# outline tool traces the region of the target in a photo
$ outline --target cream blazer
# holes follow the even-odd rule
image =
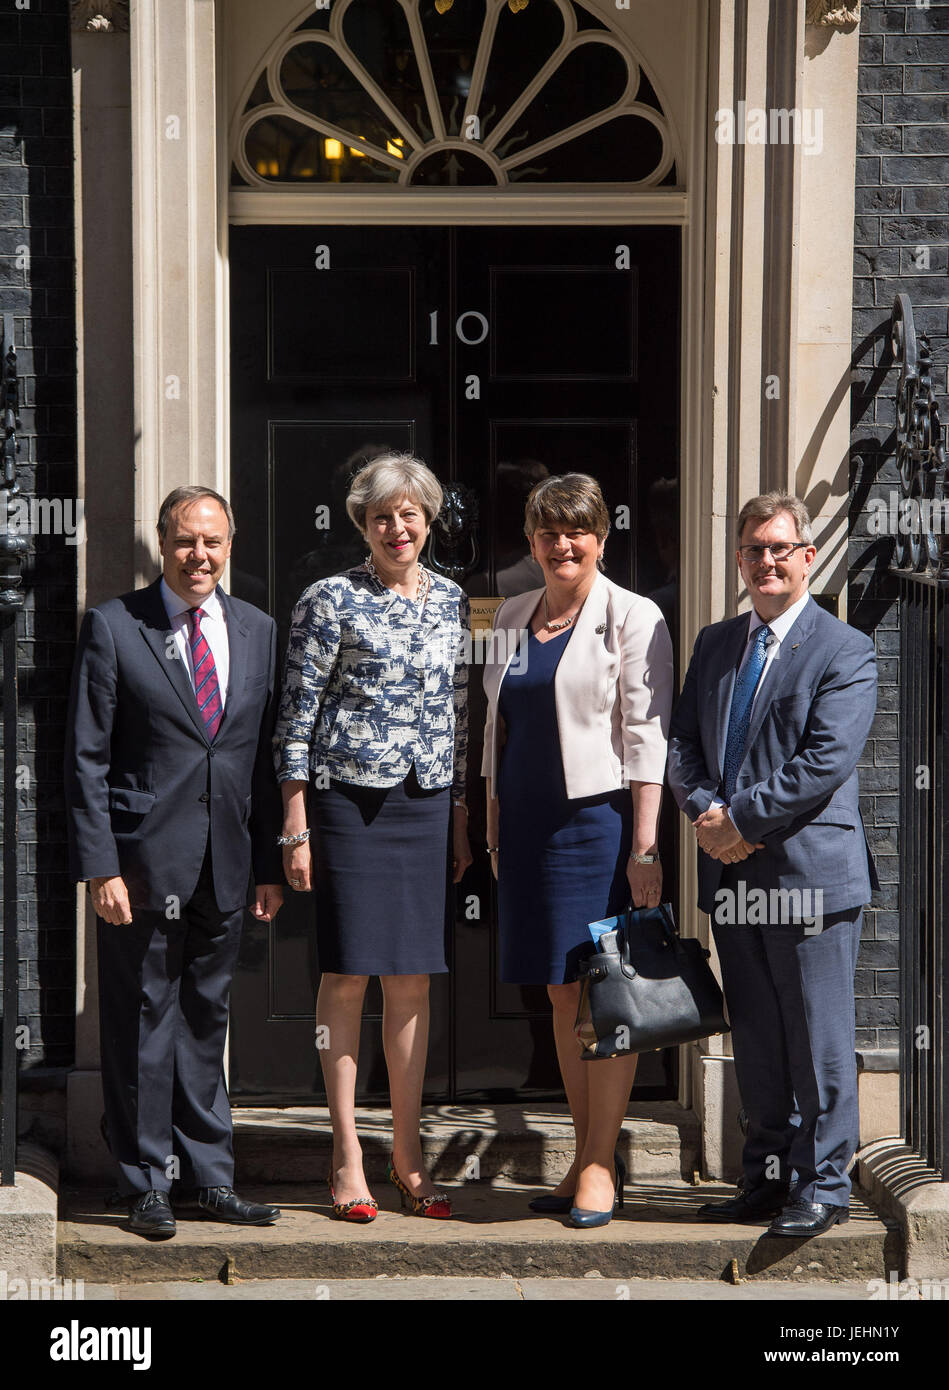
[[[672,647],[667,627],[657,604],[617,585],[598,573],[576,622],[556,672],[554,687],[560,751],[568,799],[602,794],[633,782],[663,782],[674,681]],[[536,589],[506,599],[496,612],[483,680],[488,706],[481,774],[489,779],[488,795],[494,794],[503,731],[497,708],[499,689],[544,590]]]

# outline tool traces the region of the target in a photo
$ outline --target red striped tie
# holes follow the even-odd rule
[[[205,724],[209,741],[213,741],[221,721],[223,710],[217,674],[213,656],[209,644],[200,627],[200,619],[204,615],[202,607],[189,609],[192,619],[190,645],[193,663],[196,696],[201,715]]]

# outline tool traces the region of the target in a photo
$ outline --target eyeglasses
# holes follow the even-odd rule
[[[786,559],[798,548],[806,548],[809,543],[803,542],[792,543],[783,542],[772,545],[748,545],[739,547],[739,551],[745,561],[752,564],[760,562],[764,558],[765,552],[769,552],[773,560],[782,561]]]

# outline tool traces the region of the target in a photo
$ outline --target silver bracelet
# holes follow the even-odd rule
[[[310,829],[306,828],[297,835],[287,836],[281,835],[277,837],[277,844],[282,847],[298,845],[307,841],[310,836]]]

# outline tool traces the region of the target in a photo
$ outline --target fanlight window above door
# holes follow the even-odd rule
[[[333,0],[328,9],[316,9],[274,47],[255,84],[235,132],[233,181],[236,186],[391,183],[404,187],[501,186],[522,183],[622,183],[651,187],[676,184],[676,153],[670,124],[632,49],[578,0]]]

